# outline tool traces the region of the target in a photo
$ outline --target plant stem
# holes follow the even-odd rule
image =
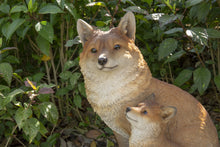
[[[171,67],[169,61],[168,63],[169,71],[172,84],[174,81],[174,79],[173,79]]]
[[[17,129],[18,125],[16,125],[13,129],[10,137],[9,137],[5,146],[6,147],[8,146],[13,134],[14,134],[15,130]]]

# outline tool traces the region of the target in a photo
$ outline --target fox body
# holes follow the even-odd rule
[[[128,140],[131,133],[130,123],[127,120],[125,116],[125,109],[129,106],[135,106],[146,98],[150,94],[154,93],[159,104],[170,106],[175,106],[178,110],[178,114],[170,123],[170,139],[174,140],[178,143],[184,142],[189,147],[198,145],[198,143],[205,147],[218,147],[218,138],[216,129],[204,107],[192,96],[186,92],[175,86],[153,78],[147,64],[138,48],[135,44],[135,33],[136,29],[135,18],[132,12],[128,12],[121,20],[118,26],[107,31],[96,30],[84,21],[80,19],[77,23],[77,30],[83,45],[83,51],[80,55],[80,59],[79,63],[84,77],[87,97],[88,101],[101,118],[114,132],[119,145],[120,146],[128,146]]]
[[[129,147],[178,147],[183,146],[171,141],[168,138],[168,124],[172,118],[176,115],[176,108],[172,106],[162,106],[160,105],[156,102],[154,94],[152,94],[146,99],[144,103],[139,103],[137,107],[127,107],[126,112],[126,117],[129,122],[130,122],[131,126],[131,135],[129,139]]]

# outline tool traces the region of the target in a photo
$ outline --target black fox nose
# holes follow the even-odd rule
[[[102,54],[101,54],[98,59],[98,63],[101,65],[105,65],[106,64],[108,60],[106,56]]]
[[[130,109],[132,108],[128,107],[126,108],[126,112],[128,112],[132,110]]]

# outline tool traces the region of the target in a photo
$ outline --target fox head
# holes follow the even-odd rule
[[[118,26],[107,31],[96,30],[90,25],[83,20],[79,19],[77,23],[77,30],[81,41],[83,45],[83,51],[80,55],[80,63],[81,70],[84,76],[87,75],[95,75],[100,76],[100,74],[111,73],[118,73],[118,75],[122,74],[126,71],[131,72],[130,67],[132,67],[132,70],[137,70],[137,68],[143,68],[146,64],[141,53],[134,43],[135,39],[136,26],[134,13],[128,11],[121,20]]]
[[[175,116],[176,112],[176,108],[172,106],[162,106],[157,103],[156,102],[154,96],[155,95],[151,95],[145,102],[137,104],[139,105],[135,107],[127,107],[126,111],[126,115],[127,119],[130,123],[133,130],[134,128],[135,132],[140,131],[145,133],[147,132],[155,137],[159,135],[160,134],[162,130],[164,130],[168,122]]]

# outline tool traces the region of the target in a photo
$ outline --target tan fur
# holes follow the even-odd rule
[[[179,146],[184,147],[184,145],[177,144],[168,139],[168,124],[171,119],[175,116],[176,112],[176,108],[171,106],[162,106],[157,103],[156,104],[155,98],[152,102],[152,100],[148,100],[143,103],[140,104],[136,107],[128,107],[126,111],[126,116],[131,125],[131,135],[129,139],[129,147],[181,147]]]
[[[122,19],[118,27],[112,29],[106,32],[92,29],[92,27],[82,20],[78,20],[77,25],[77,29],[84,47],[83,51],[80,56],[80,66],[84,77],[87,96],[87,98],[94,110],[110,128],[114,131],[120,147],[124,146],[128,146],[128,139],[131,133],[130,125],[126,119],[125,112],[126,107],[131,106],[135,106],[146,98],[150,94],[154,93],[159,104],[170,106],[175,106],[178,110],[178,115],[170,122],[169,131],[169,139],[181,144],[183,143],[189,147],[194,147],[199,144],[203,147],[215,147],[219,146],[218,142],[217,131],[204,107],[191,95],[177,87],[153,78],[146,62],[145,62],[141,53],[134,43],[135,23],[134,15],[129,11]],[[108,62],[103,66],[98,63],[98,59],[102,54],[108,58]],[[120,45],[120,49],[115,51],[114,47],[116,44]],[[91,52],[92,48],[98,49],[96,53]]]

